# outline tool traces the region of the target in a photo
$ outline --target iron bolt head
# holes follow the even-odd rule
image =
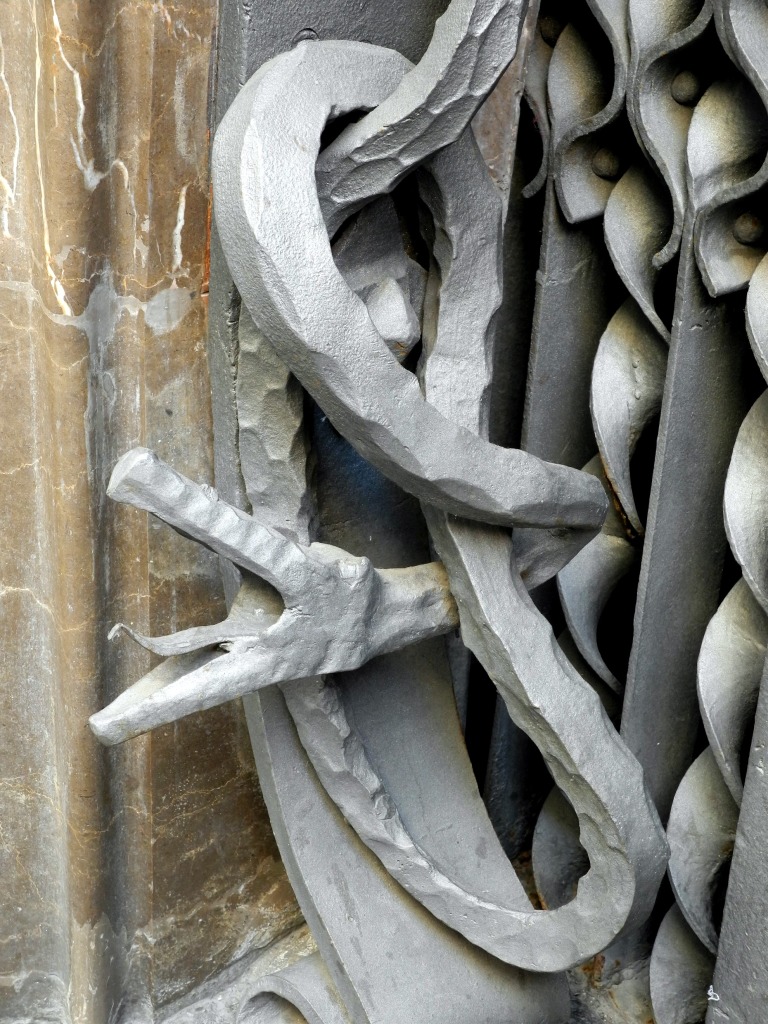
[[[749,212],[741,214],[735,221],[732,230],[733,236],[737,242],[743,245],[751,246],[757,244],[762,238],[764,231],[764,225],[761,219]]]
[[[699,78],[692,71],[684,70],[678,73],[673,79],[670,88],[671,96],[678,104],[686,106],[693,106],[699,100],[702,90]]]
[[[599,177],[606,180],[615,180],[619,177],[621,170],[621,164],[618,156],[614,151],[606,147],[602,147],[596,151],[592,159],[592,170]]]

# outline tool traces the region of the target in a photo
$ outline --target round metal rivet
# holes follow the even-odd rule
[[[670,89],[671,94],[674,100],[681,105],[690,106],[694,105],[700,97],[702,90],[699,78],[691,71],[685,70],[679,72],[672,81]]]
[[[604,147],[597,150],[592,159],[592,169],[597,176],[606,180],[614,180],[619,177],[621,166],[619,159],[615,152],[610,149]]]
[[[738,217],[734,223],[732,231],[735,240],[741,244],[746,245],[754,245],[759,242],[763,235],[764,231],[764,225],[761,219],[750,213],[743,213]]]

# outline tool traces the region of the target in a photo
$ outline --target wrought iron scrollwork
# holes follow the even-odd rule
[[[351,41],[304,41],[264,64],[238,94],[217,132],[213,150],[214,212],[230,273],[242,300],[236,380],[239,462],[250,509],[240,509],[137,448],[119,460],[109,495],[151,513],[237,566],[239,587],[226,621],[155,639],[120,626],[165,661],[90,721],[98,737],[110,744],[229,699],[244,696],[256,760],[281,851],[320,952],[258,985],[240,1020],[291,1019],[291,1005],[310,1022],[566,1021],[570,1014],[566,970],[577,1020],[645,1020],[652,1007],[659,1024],[702,1019],[709,998],[711,1019],[752,1020],[768,990],[756,960],[766,929],[751,903],[764,860],[753,832],[765,802],[761,681],[768,631],[763,498],[768,406],[755,392],[747,333],[759,368],[768,368],[768,270],[756,205],[765,189],[768,11],[756,0],[582,0],[568,8],[545,2],[528,42],[526,104],[539,128],[544,156],[523,196],[542,194],[543,230],[520,447],[489,441],[496,345],[503,345],[504,233],[508,211],[469,126],[514,55],[526,16],[531,29],[538,11],[521,0],[452,0],[417,66],[392,49]],[[496,687],[506,715],[534,742],[555,788],[538,815],[527,810],[539,904],[534,906],[493,831],[475,782],[453,702],[457,650],[441,640],[460,627],[462,642]],[[628,667],[620,665],[601,631],[606,611],[635,572]],[[736,849],[717,965],[719,900],[735,835]],[[738,917],[751,921],[749,982],[738,956]],[[727,543],[744,577],[720,600]],[[659,431],[644,481],[633,457]],[[746,784],[739,763],[758,710]],[[348,515],[332,499],[334,473],[343,478]],[[700,707],[709,746],[696,751]],[[675,905],[660,888],[668,862]],[[747,286],[746,332],[738,293]]]

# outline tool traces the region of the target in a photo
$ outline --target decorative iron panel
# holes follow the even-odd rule
[[[453,0],[431,27],[437,10],[358,14],[356,5],[265,11],[224,1],[219,71],[221,118],[213,142],[214,266],[211,337],[219,492],[197,485],[142,448],[127,453],[114,468],[109,496],[144,510],[221,556],[231,599],[226,621],[157,638],[115,626],[165,660],[90,721],[99,739],[111,744],[227,700],[244,699],[259,776],[284,861],[318,951],[255,983],[238,1021],[381,1022],[760,1022],[768,997],[764,753],[768,711],[761,685],[768,636],[767,455],[768,287],[764,210],[767,175],[768,9],[760,0],[541,0]]]

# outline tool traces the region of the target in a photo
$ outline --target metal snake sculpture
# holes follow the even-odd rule
[[[305,41],[264,64],[238,94],[217,132],[213,153],[214,213],[232,278],[242,299],[236,381],[239,458],[249,513],[137,449],[119,460],[109,494],[149,512],[237,566],[239,587],[225,622],[155,639],[119,626],[166,660],[90,721],[98,737],[110,744],[226,700],[244,696],[259,775],[283,857],[320,953],[258,983],[239,1019],[378,1022],[566,1021],[570,1013],[564,972],[598,955],[615,957],[617,982],[647,975],[659,1024],[698,1019],[716,942],[711,880],[726,858],[742,788],[737,759],[757,697],[765,638],[759,511],[747,516],[740,488],[760,489],[766,418],[762,398],[744,421],[743,352],[728,342],[739,310],[726,296],[749,281],[748,328],[760,367],[768,366],[764,331],[768,274],[753,243],[732,242],[731,226],[765,183],[760,105],[739,80],[702,85],[685,70],[685,55],[716,29],[726,52],[765,100],[762,50],[742,25],[766,21],[747,0],[587,2],[575,6],[571,22],[537,34],[530,49],[527,96],[544,138],[544,162],[524,194],[545,188],[544,227],[521,448],[502,448],[488,440],[500,304],[505,206],[467,125],[514,55],[527,7],[521,0],[452,0],[418,65],[383,47],[344,41]],[[557,788],[542,810],[534,841],[534,871],[546,908],[534,908],[499,844],[475,783],[453,704],[450,661],[440,638],[455,628],[494,683],[510,717],[536,744]],[[617,583],[640,560],[640,579],[627,687],[607,663],[599,641],[599,622]],[[644,523],[633,489],[631,461],[638,439],[657,416],[661,418],[648,517]],[[745,577],[715,614],[726,535],[718,512],[725,488],[727,534]],[[568,631],[559,640],[529,592],[554,578]],[[651,916],[669,854],[659,814],[668,823],[671,879],[677,902],[655,934]],[[422,258],[417,260],[397,197],[405,182],[419,198]],[[658,309],[659,275],[678,258],[675,312]],[[698,706],[693,675],[700,646],[698,693],[711,746],[693,762]],[[303,392],[314,400],[315,486],[310,486]],[[582,12],[607,39],[614,77],[593,53]],[[333,474],[360,505],[356,518],[334,513]],[[670,631],[665,594],[697,590]],[[386,518],[396,510],[413,524],[412,536],[393,535]],[[379,551],[383,568],[349,552]],[[619,284],[614,297],[601,285],[609,269]],[[326,146],[324,130],[352,119]]]

